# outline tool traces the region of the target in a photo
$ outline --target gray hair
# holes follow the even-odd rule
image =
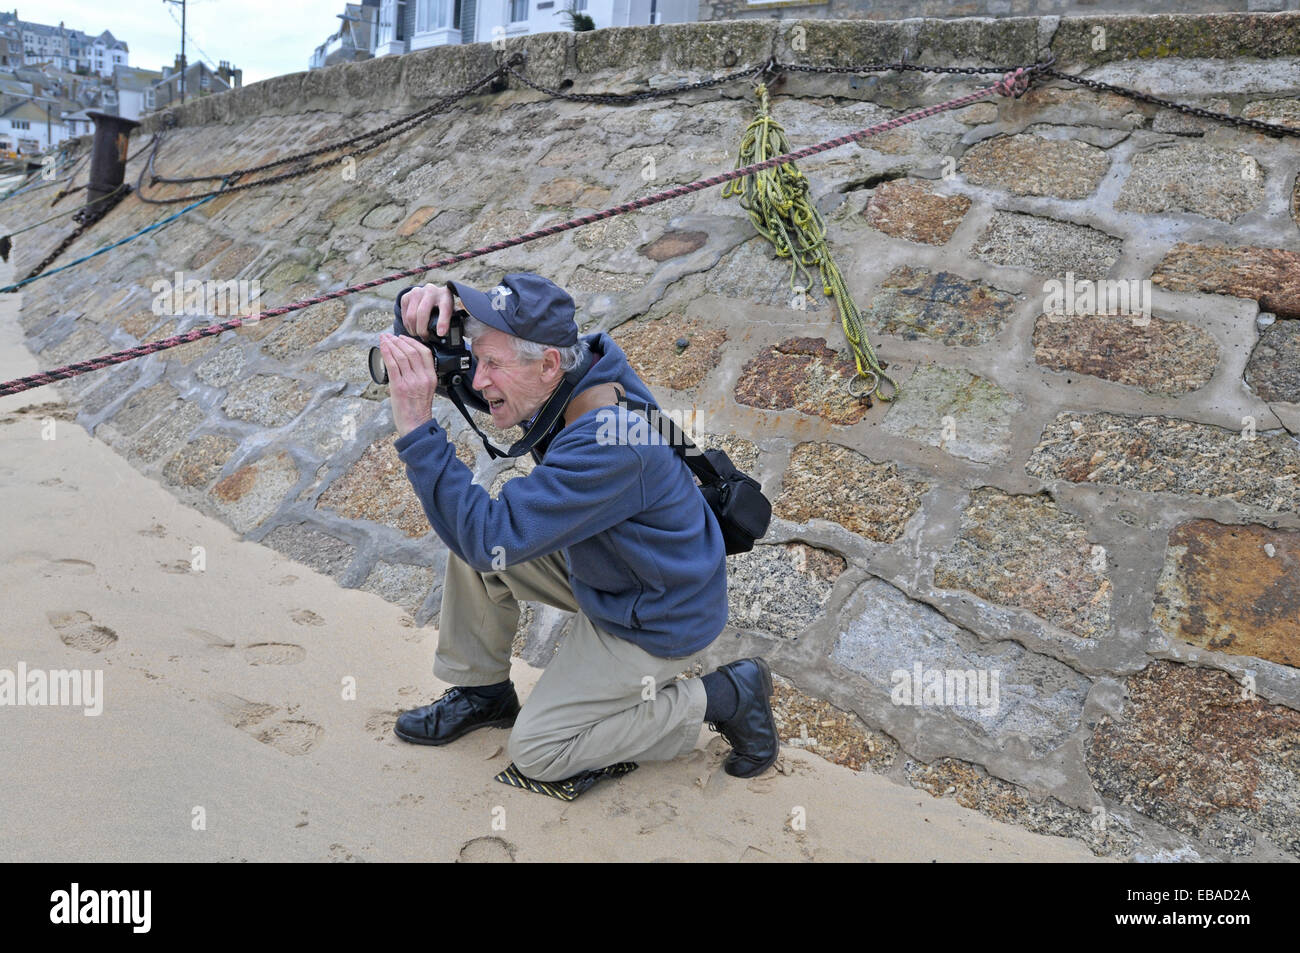
[[[507,335],[511,340],[516,358],[522,361],[534,362],[541,360],[547,350],[553,348],[560,354],[560,369],[566,373],[580,367],[589,349],[586,341],[580,339],[576,345],[569,347],[557,347],[530,341],[511,335]],[[494,329],[470,315],[464,321],[464,335],[471,341]]]

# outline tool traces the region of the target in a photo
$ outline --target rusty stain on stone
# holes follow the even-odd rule
[[[439,210],[434,206],[425,206],[415,210],[396,230],[398,235],[404,237],[410,236],[423,227]]]
[[[1300,317],[1300,252],[1255,246],[1226,247],[1183,243],[1177,244],[1157,266],[1151,278],[1152,283],[1170,291],[1204,292],[1257,300],[1263,310],[1288,318]]]
[[[1206,648],[1231,654],[1253,656],[1286,665],[1300,666],[1300,530],[1270,529],[1259,524],[1233,525],[1206,519],[1177,525],[1170,534],[1164,568],[1157,586],[1152,619],[1169,635]]]
[[[1169,321],[1148,315],[1110,315],[1106,314],[1063,316],[1044,314],[1037,319],[1032,337],[1036,363],[1054,370],[1068,370],[1139,387],[1156,394],[1178,396],[1199,388],[1210,380],[1218,363],[1219,349],[1212,336],[1188,322]]]
[[[574,178],[560,178],[547,183],[535,192],[532,201],[535,206],[557,206],[566,207],[573,206],[594,208],[608,201],[611,193],[607,188],[590,184]]]
[[[947,242],[971,206],[971,200],[962,195],[946,196],[937,194],[917,182],[909,180],[883,182],[875,191],[862,214],[869,225],[889,236],[919,243],[941,245]]]
[[[872,405],[870,397],[861,400],[848,394],[847,385],[856,373],[855,364],[845,356],[829,349],[824,338],[801,337],[787,339],[766,349],[745,364],[734,390],[734,398],[739,403],[770,410],[795,409],[803,413],[819,416],[835,424],[849,425],[859,422]]]
[[[708,233],[701,231],[682,231],[670,230],[657,239],[640,248],[641,253],[656,262],[660,262],[691,253],[703,246],[708,238]]]
[[[212,494],[222,501],[230,503],[238,501],[255,485],[257,469],[255,464],[250,464],[239,469],[215,485],[212,490]]]

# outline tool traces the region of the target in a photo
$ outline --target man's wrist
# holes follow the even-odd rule
[[[405,437],[417,430],[426,427],[428,424],[433,422],[433,417],[430,415],[404,428],[400,425],[397,425],[398,439]]]

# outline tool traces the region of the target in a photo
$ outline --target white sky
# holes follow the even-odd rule
[[[202,59],[195,44],[215,63],[226,60],[242,70],[245,85],[278,75],[306,70],[312,51],[337,29],[347,0],[188,0],[186,18],[186,58],[190,64]],[[121,0],[113,5],[97,0],[45,0],[16,7],[20,19],[53,25],[60,23],[94,36],[106,29],[129,45],[129,65],[154,70],[172,64],[180,49],[180,6],[157,0]],[[6,11],[15,9],[14,3],[0,1]]]

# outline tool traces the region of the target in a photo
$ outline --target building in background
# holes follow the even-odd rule
[[[154,71],[133,67],[119,65],[115,67],[112,79],[112,87],[116,92],[117,105],[116,114],[124,118],[138,120],[143,114],[156,108],[156,85],[164,79],[162,70]]]
[[[337,15],[341,22],[337,31],[314,50],[308,69],[316,69],[342,62],[349,62],[372,58],[375,49],[380,0],[363,0],[362,4],[350,3],[345,5],[344,13]]]
[[[59,103],[28,101],[16,105],[0,114],[0,151],[31,155],[39,153],[67,139],[69,134]]]
[[[34,65],[48,63],[70,72],[95,73],[106,78],[111,77],[116,66],[129,64],[129,46],[106,30],[94,37],[82,31],[68,27],[61,21],[57,26],[21,20],[16,9],[12,12],[0,12],[0,35],[4,42],[4,48],[0,53],[0,66]]]
[[[484,42],[503,37],[568,30],[570,25],[563,13],[570,8],[591,16],[597,28],[687,22],[697,18],[700,0],[372,0],[365,3],[377,10],[367,55],[395,55],[439,45]],[[367,58],[359,55],[329,58],[330,51],[343,49],[344,40],[337,33],[313,54],[310,68],[317,68],[350,58]]]
[[[215,71],[202,62],[188,64],[185,70],[183,80],[184,97],[186,101],[242,87],[242,70],[233,67],[226,61],[221,61]],[[173,65],[162,69],[162,78],[150,86],[151,97],[146,97],[146,103],[153,102],[145,109],[161,109],[180,104],[182,97],[182,77],[180,69],[180,58],[178,54]]]
[[[101,76],[112,77],[117,66],[127,66],[129,51],[126,43],[115,38],[109,31],[105,30],[89,44],[89,54],[90,68]]]

